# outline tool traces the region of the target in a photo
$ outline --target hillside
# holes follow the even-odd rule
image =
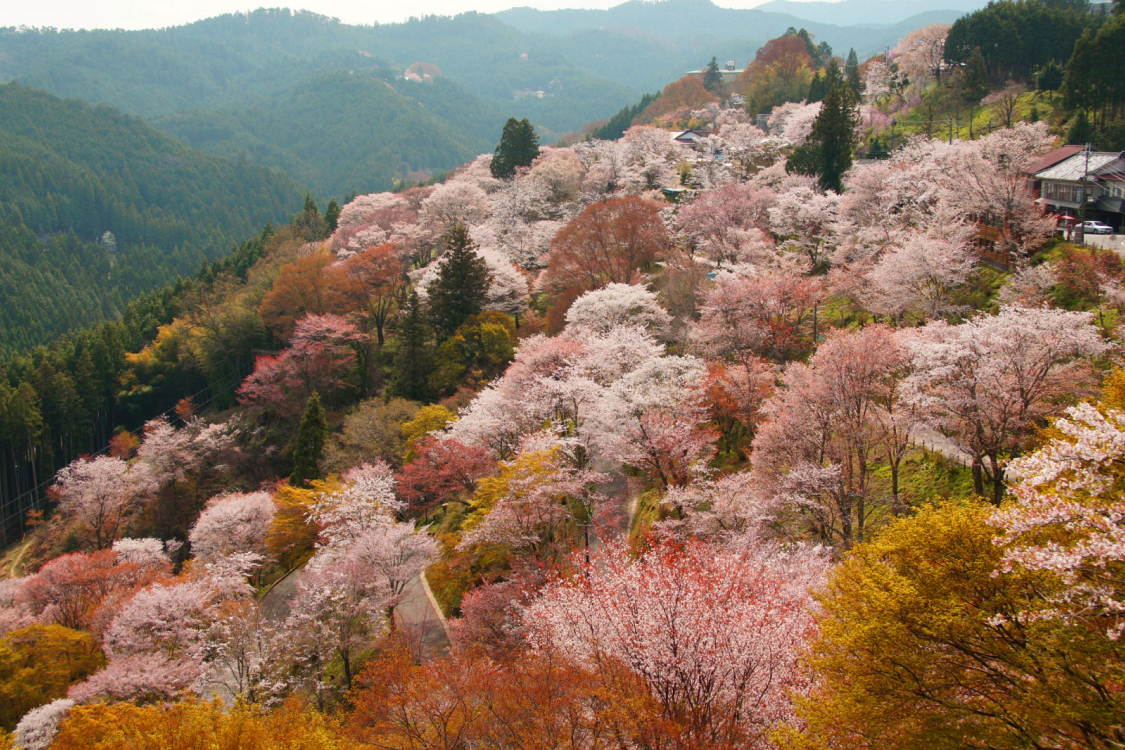
[[[318,195],[342,196],[353,193],[390,189],[396,181],[413,173],[450,169],[493,147],[492,141],[504,122],[498,110],[480,101],[443,77],[426,84],[394,79],[383,70],[358,70],[332,72],[298,83],[291,91],[238,108],[188,111],[153,120],[154,127],[203,151],[236,159],[243,156],[254,162],[282,170]]]
[[[0,297],[0,350],[37,344],[74,328],[119,314],[131,299],[181,274],[193,272],[206,260],[228,254],[235,244],[268,222],[284,222],[301,204],[302,192],[292,180],[273,170],[205,155],[114,109],[59,98],[14,84],[0,85]]]

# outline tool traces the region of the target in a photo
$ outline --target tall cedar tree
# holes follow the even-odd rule
[[[310,194],[307,194],[302,212],[294,218],[293,225],[298,234],[308,241],[313,241],[322,239],[328,236],[327,226],[315,201]]]
[[[490,282],[490,275],[485,262],[477,253],[465,225],[458,225],[451,230],[446,239],[447,248],[441,260],[437,279],[428,287],[428,303],[431,320],[440,341],[454,334],[467,319],[480,313],[486,300]]]
[[[827,84],[826,79],[819,71],[814,74],[813,80],[810,83],[809,92],[806,100],[806,104],[810,104],[822,101],[827,91]]]
[[[716,94],[722,85],[722,76],[717,62],[717,58],[713,56],[706,68],[703,75],[703,86],[709,91]]]
[[[787,172],[819,177],[822,189],[842,192],[842,177],[852,166],[855,141],[855,128],[857,123],[856,100],[851,87],[841,73],[834,60],[827,69],[824,80],[828,89],[809,139],[793,151],[786,163]]]
[[[319,395],[314,391],[309,399],[298,429],[294,454],[294,470],[290,477],[291,483],[296,486],[307,487],[309,482],[320,478],[320,464],[329,431],[324,409],[321,405]]]
[[[405,313],[398,324],[397,339],[398,349],[395,357],[392,389],[395,396],[424,403],[430,401],[431,393],[430,378],[434,370],[433,354],[430,342],[430,329],[417,293],[412,291],[406,306]]]
[[[862,82],[860,74],[860,68],[857,54],[853,47],[849,53],[845,66],[845,74],[848,84],[851,88],[856,98],[860,97],[862,93]]]
[[[328,234],[334,233],[337,227],[341,209],[335,198],[332,198],[329,202],[324,215],[324,220],[327,227]]]
[[[539,154],[539,142],[533,126],[526,117],[521,122],[511,117],[504,126],[500,143],[497,147],[491,166],[492,175],[499,179],[506,179],[513,176],[517,168],[530,166]]]
[[[822,108],[815,122],[810,140],[819,144],[821,153],[821,162],[820,185],[826,190],[842,192],[842,178],[852,165],[856,123],[857,125],[856,101],[850,87],[840,86],[828,92],[823,101]]]
[[[982,98],[989,93],[990,86],[986,61],[979,49],[976,49],[970,57],[964,71],[962,82],[962,92],[965,102],[974,105],[979,104]]]

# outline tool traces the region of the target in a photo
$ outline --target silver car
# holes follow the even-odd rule
[[[1113,228],[1103,223],[1096,221],[1087,221],[1082,224],[1081,227],[1084,234],[1112,234],[1115,232]]]

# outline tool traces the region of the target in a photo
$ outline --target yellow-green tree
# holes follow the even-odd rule
[[[27,711],[56,699],[65,697],[70,684],[83,680],[105,665],[105,659],[93,635],[53,624],[49,625],[34,625],[11,632],[0,641],[0,726],[10,731]]]
[[[812,646],[808,664],[817,687],[797,708],[805,727],[780,738],[787,748],[906,749],[1111,748],[1124,741],[1125,673],[1120,645],[1077,625],[1055,620],[1019,617],[1052,586],[1050,577],[1026,570],[1005,571],[995,529],[988,523],[992,509],[977,503],[952,503],[921,510],[916,516],[891,523],[874,541],[857,546],[834,572],[821,599],[820,637]]]
[[[416,458],[415,446],[430,433],[443,428],[457,419],[457,415],[449,409],[440,405],[434,404],[420,408],[411,419],[402,423],[401,428],[404,441],[404,461],[409,462]]]

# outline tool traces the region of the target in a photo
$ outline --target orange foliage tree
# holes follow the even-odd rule
[[[635,124],[648,124],[681,108],[702,109],[710,103],[718,101],[718,97],[704,87],[701,79],[697,76],[686,76],[667,85],[660,96],[647,107],[636,120]]]
[[[321,314],[338,311],[346,307],[346,297],[341,293],[345,287],[342,269],[333,265],[334,258],[329,252],[319,251],[299,258],[292,263],[282,266],[272,288],[264,297],[259,308],[264,323],[276,334],[285,338],[292,332],[296,321],[308,313]]]
[[[671,241],[658,213],[659,207],[651,201],[635,196],[611,198],[592,204],[560,231],[552,243],[549,263],[546,275],[546,288],[552,299],[551,327],[558,330],[561,326],[570,303],[582,293],[612,283],[630,284],[637,280],[638,273],[663,256]]]
[[[812,69],[815,64],[809,52],[806,40],[798,35],[789,35],[771,40],[759,50],[754,60],[733,84],[733,88],[743,95],[751,112],[768,112],[774,107],[785,102],[803,100],[808,94],[808,88],[812,78]]]
[[[329,718],[292,699],[268,714],[255,707],[237,703],[228,710],[217,700],[206,703],[187,701],[169,705],[137,706],[129,703],[82,705],[71,708],[50,747],[55,750],[195,750],[200,747],[215,750],[341,750],[355,745],[345,742],[335,723]]]

